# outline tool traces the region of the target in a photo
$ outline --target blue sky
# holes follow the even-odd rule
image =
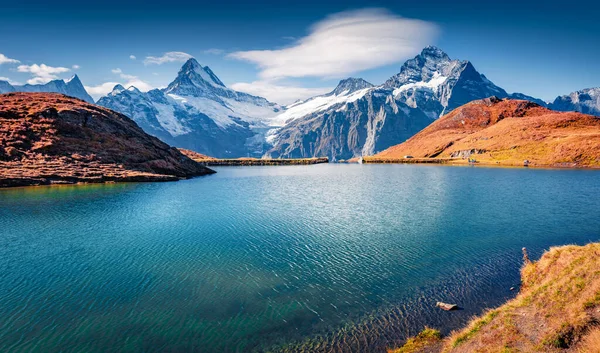
[[[398,72],[403,61],[419,53],[421,47],[430,44],[439,46],[453,58],[471,60],[478,70],[509,92],[521,92],[548,100],[578,89],[600,86],[600,47],[599,6],[590,1],[576,3],[519,1],[488,2],[480,1],[376,1],[233,1],[187,2],[178,0],[162,1],[0,1],[0,76],[17,83],[42,82],[56,77],[67,78],[76,72],[96,98],[115,83],[134,84],[142,89],[167,86],[189,54],[196,57],[201,64],[210,66],[226,85],[284,103],[330,90],[341,77],[362,77],[376,85]]]

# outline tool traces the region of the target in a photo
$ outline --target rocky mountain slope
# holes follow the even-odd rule
[[[482,163],[509,165],[523,165],[523,160],[528,160],[531,166],[600,167],[600,118],[575,112],[555,112],[528,101],[492,98],[474,101],[454,110],[450,113],[439,119],[404,143],[392,147],[366,160],[370,161],[402,159],[406,156],[417,158],[456,158],[460,162],[466,163],[468,158],[473,158]]]
[[[452,60],[448,55],[438,48],[429,46],[414,58],[404,63],[399,72],[380,86],[375,87],[359,79],[343,80],[333,92],[289,106],[287,110],[274,119],[279,122],[286,122],[285,126],[270,133],[269,140],[273,145],[268,154],[273,157],[295,158],[299,157],[328,156],[331,160],[348,159],[354,157],[372,155],[393,145],[405,141],[443,114],[471,101],[497,95],[502,98],[510,96],[505,90],[497,86],[477,71],[469,61]]]
[[[88,94],[78,76],[76,74],[68,80],[53,80],[45,84],[37,85],[32,85],[28,84],[20,86],[16,85],[12,85],[6,81],[0,81],[0,93],[19,92],[39,92],[58,93],[81,99],[89,103],[94,103],[93,98]]]
[[[549,105],[551,109],[559,111],[575,111],[596,116],[600,116],[600,87],[596,88],[590,88],[571,93],[568,95],[557,97],[554,102]]]
[[[272,158],[307,158],[317,156],[327,156],[332,161],[363,155],[370,155],[391,145],[398,141],[404,141],[434,121],[422,111],[396,102],[392,95],[392,90],[384,88],[356,88],[356,90],[342,90],[338,88],[347,84],[347,80],[343,80],[334,91],[326,95],[317,97],[290,107],[282,115],[286,117],[286,126],[272,131],[267,140],[274,146],[266,155]],[[311,113],[307,107],[315,111]]]
[[[0,95],[0,186],[36,185],[58,183],[121,181],[166,181],[208,174],[214,172],[191,160],[176,149],[145,133],[132,120],[121,114],[77,99],[54,93],[9,93]]]
[[[112,92],[98,100],[98,104],[129,116],[147,132],[174,146],[193,150],[208,155],[221,158],[227,158],[245,156],[260,156],[266,151],[265,136],[270,127],[270,119],[280,111],[281,107],[262,98],[229,89],[223,84],[210,68],[201,66],[195,59],[189,59],[182,67],[175,80],[164,89],[156,89],[144,93],[133,87],[126,88],[120,85],[115,86]]]

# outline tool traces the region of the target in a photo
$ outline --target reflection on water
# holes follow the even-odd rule
[[[86,351],[179,352],[318,351],[383,351],[426,325],[452,330],[483,309],[498,304],[513,294],[507,289],[519,282],[520,248],[526,245],[534,257],[550,246],[599,240],[600,218],[592,215],[600,206],[599,172],[394,165],[318,165],[275,167],[222,167],[216,175],[176,183],[124,184],[26,188],[0,191],[0,312],[0,351],[21,352]],[[432,307],[439,300],[459,303],[465,310],[448,314]]]

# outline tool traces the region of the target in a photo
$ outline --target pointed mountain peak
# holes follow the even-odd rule
[[[127,91],[137,93],[141,93],[141,91],[134,86],[129,86],[127,89]]]
[[[121,84],[120,84],[118,84],[114,86],[112,92],[109,94],[114,95],[115,95],[120,93],[126,90],[125,89]]]
[[[373,87],[373,85],[365,80],[361,78],[351,78],[353,77],[341,80],[337,86],[332,93],[336,95],[347,94],[363,89]]]
[[[76,74],[67,80],[65,80],[65,83],[69,84],[72,83],[77,84],[77,83],[81,84],[81,82],[77,74]]]
[[[428,58],[436,60],[447,60],[451,59],[449,57],[444,51],[437,47],[433,46],[426,46],[422,51],[420,55],[421,57]]]
[[[202,67],[196,59],[192,57],[186,61],[182,67],[180,72],[182,71],[186,71],[198,69],[202,69]]]
[[[173,93],[185,95],[190,95],[194,91],[198,91],[196,94],[200,94],[199,91],[212,90],[214,88],[224,88],[225,86],[209,67],[202,67],[195,58],[190,58],[182,67],[178,73],[177,78],[167,87],[166,91],[169,93]]]

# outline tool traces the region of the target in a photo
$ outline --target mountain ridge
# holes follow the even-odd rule
[[[249,156],[261,156],[266,148],[264,136],[269,129],[270,118],[278,113],[282,107],[263,98],[227,88],[211,69],[200,65],[196,59],[190,58],[182,66],[174,80],[165,89],[154,89],[147,92],[132,91],[119,85],[114,88],[112,92],[98,100],[98,104],[130,116],[147,132],[162,139],[170,144],[204,154],[222,158]]]
[[[40,84],[34,85],[30,84],[20,85],[13,85],[6,81],[0,81],[0,93],[21,92],[36,92],[59,93],[81,99],[89,103],[94,103],[93,99],[85,89],[77,74],[76,74],[67,80],[58,79],[50,81],[44,84]]]
[[[418,159],[426,161],[441,160],[454,163],[467,163],[469,159],[476,159],[479,163],[509,165],[523,165],[526,159],[529,166],[574,167],[600,167],[600,118],[576,112],[556,112],[532,102],[505,98],[492,97],[473,101],[454,110],[436,121],[403,143],[391,147],[365,160],[372,162],[400,161]]]
[[[287,107],[287,110],[275,118],[280,122],[285,122],[284,126],[272,131],[268,137],[273,146],[265,156],[279,158],[301,158],[319,156],[323,154],[332,160],[347,159],[374,154],[407,139],[427,126],[443,114],[471,101],[492,96],[509,97],[508,93],[478,72],[470,61],[453,60],[442,50],[433,46],[427,46],[420,54],[402,64],[399,72],[388,79],[382,85],[369,87],[347,96],[336,96],[332,99],[332,93],[314,97]]]
[[[92,183],[114,181],[168,181],[213,173],[213,171],[185,156],[178,150],[147,134],[132,120],[124,115],[79,99],[55,93],[14,92],[0,95],[0,186],[15,186],[75,183],[82,182]]]

